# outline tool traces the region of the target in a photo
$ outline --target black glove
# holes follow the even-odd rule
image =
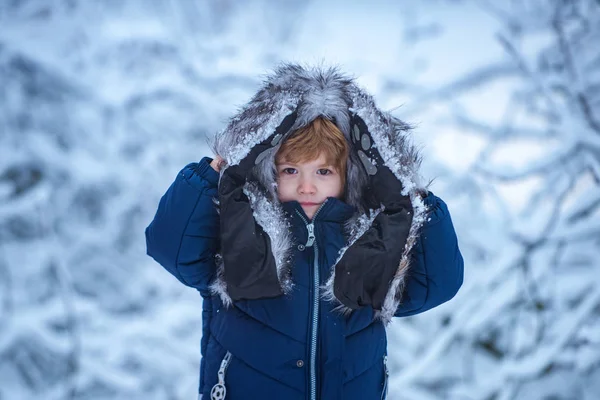
[[[353,145],[353,150],[357,155],[361,162],[368,176],[368,185],[365,192],[371,195],[378,202],[377,207],[381,204],[388,210],[396,210],[404,208],[412,212],[412,206],[409,196],[402,195],[403,185],[395,175],[384,163],[384,161],[374,144],[373,139],[364,121],[358,116],[354,114],[351,119],[352,128],[351,137]]]
[[[267,156],[294,124],[296,119],[296,111],[287,116],[270,137],[253,147],[247,156],[242,159],[239,164],[230,166],[223,172],[218,189],[220,213],[220,228],[221,250],[224,266],[224,279],[227,285],[227,291],[232,300],[265,298],[277,296],[283,294],[279,279],[276,262],[271,251],[271,240],[260,225],[256,223],[248,198],[243,190],[246,182],[250,177],[254,166]]]
[[[384,165],[383,159],[377,149],[364,121],[354,114],[351,120],[353,150],[361,161],[368,176],[368,185],[364,194],[373,197],[377,207],[382,205],[386,208],[375,218],[370,228],[348,248],[335,268],[334,295],[341,303],[350,308],[357,309],[363,306],[371,305],[375,310],[381,310],[392,280],[398,270],[412,222],[412,205],[409,197],[401,194],[403,185],[388,167]]]

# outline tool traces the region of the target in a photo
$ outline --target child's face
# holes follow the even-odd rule
[[[335,167],[327,163],[325,156],[322,154],[315,160],[303,163],[294,164],[284,160],[276,165],[277,169],[278,197],[281,202],[285,202],[295,200],[299,202],[307,216],[312,219],[315,213],[328,196],[338,198],[342,195],[343,191],[342,179]]]

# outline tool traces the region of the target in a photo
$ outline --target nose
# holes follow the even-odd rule
[[[298,186],[298,193],[301,194],[312,194],[316,193],[316,186],[315,186],[313,181],[308,177],[301,177]]]

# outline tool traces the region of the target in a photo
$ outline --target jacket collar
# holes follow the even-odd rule
[[[317,221],[342,223],[348,220],[356,212],[355,208],[339,199],[331,197],[328,197],[317,213],[312,221],[307,217],[299,202],[293,201],[282,203],[282,206],[285,212],[294,222],[297,217],[300,221],[303,219],[308,222],[313,222]],[[299,214],[303,217],[301,218],[297,215]]]

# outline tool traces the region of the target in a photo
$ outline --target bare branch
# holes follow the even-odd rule
[[[577,157],[581,152],[581,146],[573,142],[572,146],[557,152],[550,157],[532,164],[524,168],[513,170],[515,171],[506,171],[506,167],[502,172],[492,170],[491,168],[483,165],[476,165],[475,170],[483,176],[497,181],[506,182],[523,179],[536,175],[542,175],[550,173],[554,169],[556,165],[563,165],[567,163],[572,159]]]
[[[587,96],[582,93],[577,93],[577,100],[581,108],[586,121],[591,129],[596,133],[600,135],[600,122],[596,121],[592,113],[592,110],[590,106],[588,101]]]
[[[527,65],[527,64],[521,55],[514,46],[507,38],[502,35],[497,35],[498,39],[505,49],[511,56],[516,62],[518,67],[521,71],[535,87],[540,94],[544,96],[549,103],[555,110],[556,105],[549,92],[549,91],[542,83],[536,75]]]

